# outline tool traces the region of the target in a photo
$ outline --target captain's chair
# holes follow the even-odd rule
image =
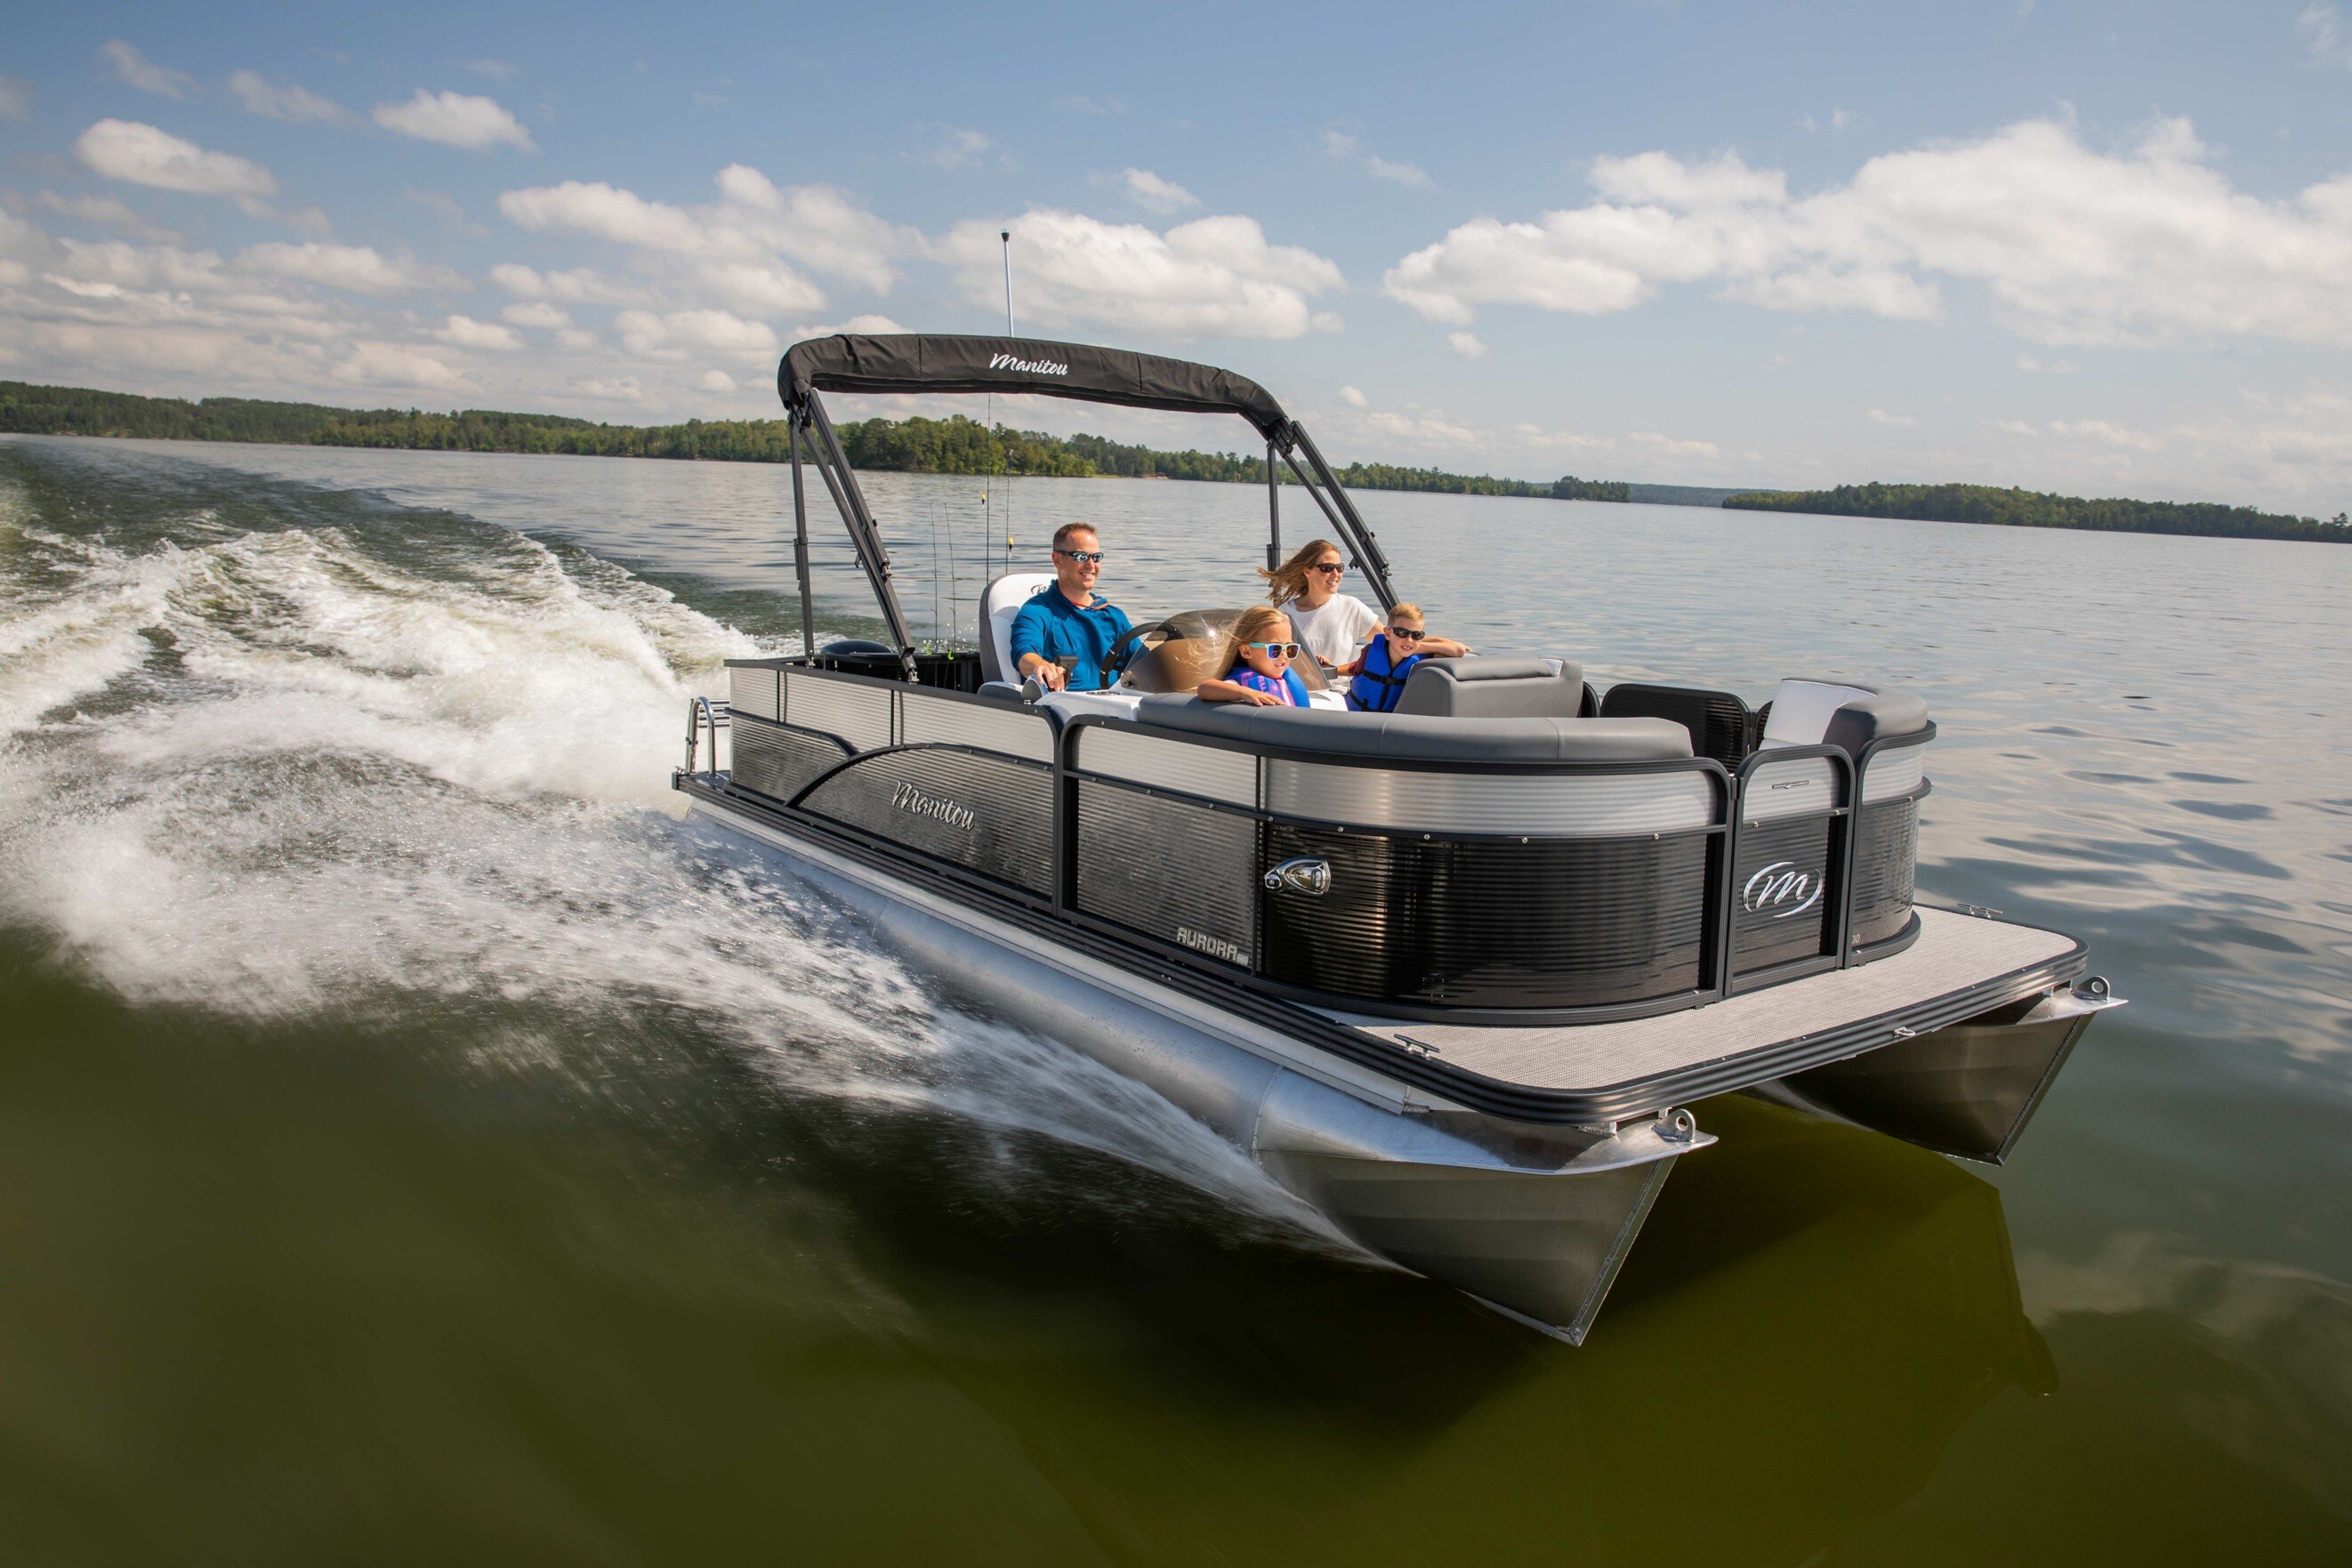
[[[1017,685],[1022,678],[1015,666],[1010,645],[1013,620],[1029,599],[1055,583],[1055,578],[1052,572],[1031,571],[1001,575],[986,584],[981,601],[982,632],[980,648],[983,682]]]

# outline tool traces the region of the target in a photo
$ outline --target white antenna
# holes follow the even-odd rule
[[[1015,336],[1010,265],[1010,228],[1000,231],[1003,256],[1007,329],[1008,338]],[[1010,572],[1010,559],[1013,545],[1010,519],[1008,516],[1004,543],[1003,570]],[[992,429],[989,439],[995,440]]]

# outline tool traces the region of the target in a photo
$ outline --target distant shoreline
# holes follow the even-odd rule
[[[782,420],[700,421],[665,426],[612,425],[563,416],[486,411],[357,410],[326,405],[227,398],[191,401],[0,381],[0,433],[406,450],[770,463],[790,461],[789,441]],[[1337,471],[1348,489],[1595,501],[2096,531],[2352,544],[2352,524],[2342,512],[2330,520],[2210,504],[2084,498],[1979,485],[1851,485],[1808,492],[1640,484],[1564,476],[1549,484],[1358,462]],[[1265,485],[1264,456],[1148,448],[1083,434],[1064,437],[980,424],[959,415],[946,420],[876,418],[835,427],[853,466],[861,471],[995,476],[1171,479]]]

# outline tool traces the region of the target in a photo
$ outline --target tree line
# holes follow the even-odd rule
[[[229,398],[187,401],[0,381],[0,432],[289,444],[433,451],[477,451],[772,463],[790,460],[788,428],[782,420],[702,421],[661,426],[613,425],[562,416],[491,411],[359,410]],[[864,470],[964,475],[1140,477],[1265,484],[1264,455],[1160,450],[1089,434],[1059,437],[954,418],[876,419],[838,424],[835,429],[853,466]],[[1566,477],[1546,484],[1383,465],[1351,464],[1337,475],[1350,488],[1625,501],[1628,485]]]
[[[2259,538],[2352,542],[2352,518],[2342,511],[2330,520],[2215,504],[2156,502],[2116,498],[2092,499],[1978,485],[1911,485],[1872,483],[1805,492],[1749,492],[1727,497],[1722,504],[1727,508],[2093,530]]]

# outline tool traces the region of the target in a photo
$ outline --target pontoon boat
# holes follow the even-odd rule
[[[1385,609],[1397,601],[1387,560],[1309,435],[1257,384],[1226,371],[1109,349],[1011,338],[839,335],[793,345],[779,368],[792,448],[802,656],[730,661],[730,699],[693,704],[680,789],[697,810],[770,848],[961,996],[1118,1067],[1218,1132],[1366,1248],[1571,1342],[1581,1342],[1675,1161],[1713,1144],[1686,1106],[1742,1091],[1970,1160],[2005,1160],[2093,1014],[2116,1003],[2071,936],[1914,900],[1917,815],[1934,725],[1915,694],[1843,680],[1786,679],[1759,710],[1729,691],[1638,682],[1597,690],[1570,657],[1425,660],[1390,715],[1353,712],[1320,681],[1307,708],[1207,705],[1193,695],[1237,611],[1197,607],[1137,627],[1095,693],[1023,687],[1006,647],[1013,614],[1050,576],[1011,573],[988,584],[977,648],[923,650],[901,612],[885,546],[820,394],[1016,392],[1244,418],[1265,442],[1270,564],[1280,554],[1280,471],[1318,509]],[[841,516],[891,641],[814,646],[805,469],[813,467]]]

